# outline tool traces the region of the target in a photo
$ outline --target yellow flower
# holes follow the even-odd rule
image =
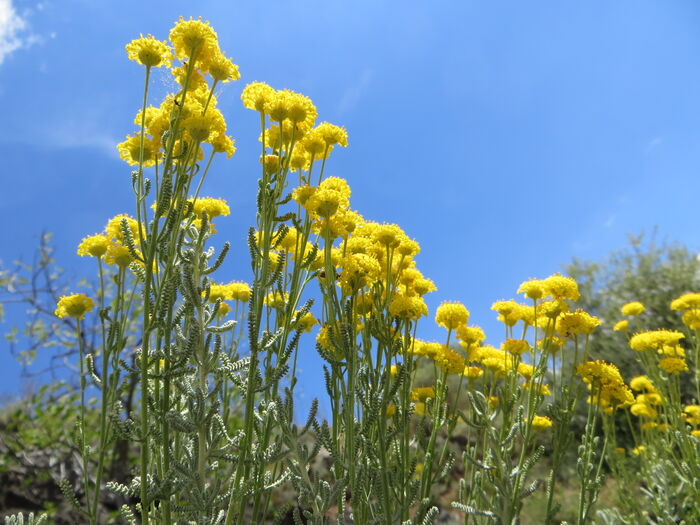
[[[435,398],[435,391],[434,387],[431,386],[427,387],[419,387],[415,389],[411,392],[411,401],[418,401],[425,402],[427,398]]]
[[[230,215],[230,209],[225,200],[208,197],[203,197],[196,200],[193,205],[193,210],[196,216],[199,217],[205,212],[210,219],[220,216],[226,216]]]
[[[638,403],[644,403],[650,405],[658,405],[662,404],[663,400],[659,394],[655,392],[640,394],[635,398]]]
[[[286,95],[287,117],[292,123],[303,126],[304,132],[313,126],[317,117],[317,111],[311,99],[302,94],[291,91],[286,91]],[[301,138],[298,134],[296,138]]]
[[[684,410],[681,416],[688,424],[696,426],[700,425],[700,405],[685,405]]]
[[[218,300],[224,300],[226,299],[231,300],[232,298],[230,291],[229,286],[225,284],[221,284],[211,283],[209,289],[209,302],[214,303]]]
[[[216,133],[214,137],[210,141],[212,148],[215,153],[226,153],[227,158],[231,158],[236,151],[235,141],[228,136],[223,133]]]
[[[250,286],[247,283],[234,281],[228,284],[230,294],[232,299],[238,301],[244,302],[248,302],[250,298],[251,292]]]
[[[396,411],[396,406],[393,404],[389,404],[386,409],[386,417],[389,418],[393,417],[395,415]]]
[[[307,312],[307,313],[300,317],[297,321],[297,325],[302,331],[307,333],[311,332],[314,325],[318,324],[318,321],[311,312]]]
[[[223,317],[227,315],[231,311],[231,307],[225,302],[221,302],[219,306],[218,314],[216,314],[220,317]]]
[[[539,416],[537,415],[533,417],[532,424],[532,428],[536,430],[545,430],[553,425],[553,421],[549,417],[545,416]]]
[[[304,186],[300,186],[294,189],[292,193],[293,198],[300,206],[305,206],[308,201],[314,194],[317,190],[317,188],[313,186],[306,185]]]
[[[443,345],[441,345],[441,351],[436,354],[434,358],[435,364],[449,374],[461,374],[464,372],[465,364],[465,360],[462,355]]]
[[[275,291],[268,294],[264,300],[264,304],[272,308],[279,309],[284,308],[288,300],[288,293],[284,292]]]
[[[534,390],[538,395],[543,396],[550,396],[551,392],[550,388],[545,384],[532,383],[531,381],[528,381],[521,386],[525,390]]]
[[[591,334],[595,328],[601,324],[600,320],[596,317],[592,316],[586,312],[580,309],[579,309],[571,313],[565,313],[557,320],[557,331],[561,334]]]
[[[351,295],[355,291],[366,286],[371,286],[379,279],[381,268],[377,260],[368,255],[358,253],[348,255],[339,260],[337,266],[342,269],[339,281],[343,290],[347,295]]]
[[[389,306],[389,312],[392,316],[413,321],[417,321],[419,318],[428,314],[427,306],[421,297],[408,297],[397,293],[392,300]]]
[[[330,189],[318,189],[306,201],[304,206],[309,212],[316,213],[323,218],[327,218],[335,214],[340,206],[347,207],[347,201],[342,194],[337,191]]]
[[[77,249],[77,254],[81,256],[85,256],[87,255],[100,258],[106,253],[111,243],[111,242],[105,235],[99,234],[98,234],[83,238]]]
[[[150,167],[155,165],[155,161],[159,148],[160,144],[148,138],[144,138],[143,143],[143,155],[141,155],[141,140],[139,132],[134,134],[126,136],[126,140],[118,144],[117,147],[121,159],[131,165],[139,165],[141,160],[143,160],[143,167]]]
[[[613,328],[614,331],[621,331],[625,332],[628,330],[629,326],[629,321],[627,320],[621,320],[616,323]]]
[[[191,115],[182,122],[182,126],[188,134],[192,141],[197,142],[203,142],[208,139],[212,130],[212,119],[207,115]]]
[[[687,310],[683,313],[682,318],[683,323],[691,329],[694,330],[700,330],[700,309],[696,308]]]
[[[643,454],[646,450],[648,448],[644,445],[640,445],[636,447],[632,451],[634,455],[639,455]]]
[[[640,314],[645,311],[645,306],[640,302],[636,301],[632,302],[626,304],[621,307],[621,312],[623,316],[635,316]]]
[[[476,366],[465,366],[461,375],[469,379],[476,379],[483,376],[484,372],[482,369]]]
[[[125,214],[119,214],[108,221],[108,222],[105,228],[105,234],[109,239],[113,239],[121,243],[124,243],[124,237],[121,226],[122,220],[126,220],[133,239],[138,243],[139,239],[139,234],[138,221]]]
[[[537,309],[538,315],[545,318],[545,322],[543,323],[538,322],[538,326],[543,328],[546,327],[546,320],[551,319],[555,319],[560,316],[560,315],[569,311],[569,307],[565,301],[557,299],[558,300],[544,301],[539,304]]]
[[[555,274],[547,278],[542,281],[546,294],[555,299],[561,300],[566,299],[577,301],[580,297],[578,286],[574,279],[557,274]]]
[[[246,108],[262,112],[268,99],[271,99],[275,94],[275,90],[267,84],[262,82],[254,82],[247,85],[243,90],[241,96],[243,103]]]
[[[534,373],[535,367],[529,364],[522,362],[518,364],[517,370],[518,374],[525,378],[525,379],[529,381]]]
[[[377,243],[382,246],[390,249],[398,247],[405,235],[402,229],[398,226],[394,224],[382,224],[376,226],[372,235],[372,239]]]
[[[657,391],[654,385],[650,379],[646,376],[636,376],[630,381],[630,385],[633,390],[641,392],[656,393]]]
[[[55,313],[56,316],[60,318],[71,317],[80,320],[84,318],[85,314],[94,308],[94,303],[91,298],[83,294],[75,294],[68,296],[64,296],[59,299]]]
[[[426,295],[426,294],[437,290],[437,288],[434,283],[431,279],[422,278],[414,281],[411,288],[413,292],[414,292],[421,296]]]
[[[692,308],[700,308],[700,293],[687,293],[673,300],[670,306],[671,310],[684,310]]]
[[[531,279],[521,284],[516,293],[524,293],[526,297],[535,300],[541,299],[545,294],[545,287],[543,281]]]
[[[476,326],[469,326],[463,325],[457,328],[457,338],[459,339],[467,345],[478,344],[484,341],[486,337],[484,331],[480,327]]]
[[[639,417],[644,417],[650,419],[655,419],[658,415],[657,411],[650,405],[643,403],[636,403],[630,406],[630,411],[634,416]]]
[[[638,351],[653,350],[661,350],[665,346],[674,346],[678,344],[680,340],[685,336],[680,332],[672,330],[656,330],[654,331],[649,331],[636,334],[630,339],[629,344],[631,348]]]
[[[348,139],[347,132],[344,127],[339,127],[327,122],[323,122],[318,125],[316,129],[328,147],[329,146],[333,146],[337,144],[343,147],[348,147]]]
[[[502,342],[501,349],[504,351],[514,355],[519,355],[530,350],[530,346],[528,342],[524,340],[514,339],[507,339],[503,344]]]
[[[683,371],[688,371],[689,369],[685,360],[681,358],[673,357],[667,357],[659,360],[659,368],[668,373],[675,375],[679,375]]]
[[[209,24],[209,22],[203,22],[201,18],[185,20],[181,17],[170,32],[169,37],[173,44],[176,56],[181,60],[187,58],[192,59],[193,54],[197,61],[207,63],[220,52],[218,49],[218,38],[215,31]]]
[[[203,69],[206,73],[207,71],[213,79],[220,82],[228,82],[232,80],[238,80],[240,77],[239,69],[237,65],[233,63],[232,59],[228,58],[222,53],[215,53],[205,65]]]
[[[123,269],[129,266],[134,260],[128,248],[125,246],[118,244],[111,244],[107,250],[104,260],[107,265],[116,265]]]
[[[437,324],[449,330],[453,330],[457,329],[461,326],[466,326],[469,319],[469,312],[464,305],[458,302],[443,302],[437,309],[435,319]]]
[[[133,60],[144,66],[151,67],[163,66],[169,67],[172,60],[172,53],[166,42],[159,41],[149,34],[147,37],[141,37],[132,41],[126,45],[126,49],[129,60]]]

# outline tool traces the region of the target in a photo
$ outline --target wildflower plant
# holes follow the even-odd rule
[[[486,333],[469,323],[470,313],[461,302],[443,302],[431,317],[423,298],[437,288],[416,266],[421,245],[398,226],[370,221],[352,208],[349,182],[327,174],[333,152],[350,144],[345,128],[320,120],[312,100],[301,94],[254,81],[242,89],[241,100],[259,122],[260,161],[255,220],[248,233],[246,251],[217,243],[215,223],[232,213],[228,201],[201,195],[211,164],[236,153],[214,89],[221,83],[239,80],[239,68],[219,48],[217,34],[207,21],[179,19],[165,41],[143,35],[126,46],[127,56],[145,69],[143,100],[134,120],[137,129],[117,146],[122,159],[132,167],[133,210],[110,219],[103,232],[84,237],[76,253],[95,259],[99,285],[93,296],[71,294],[58,299],[55,315],[74,324],[80,371],[80,415],[74,436],[83,466],[78,490],[67,481],[60,488],[90,524],[106,522],[101,503],[107,490],[122,497],[121,517],[129,523],[243,524],[290,518],[296,523],[429,524],[446,510],[437,488],[458,479],[453,510],[464,523],[518,523],[526,497],[544,490],[546,523],[557,522],[557,479],[568,454],[577,447],[578,524],[589,523],[595,517],[632,523],[658,515],[660,521],[697,517],[700,414],[699,358],[700,296],[688,293],[670,306],[681,313],[689,333],[660,330],[634,334],[628,342],[647,373],[628,383],[614,364],[589,358],[589,345],[602,321],[575,306],[581,295],[575,280],[558,274],[524,282],[518,290],[526,301],[497,301],[492,307],[505,329],[499,347],[486,343]],[[294,412],[299,354],[313,348],[321,355],[330,418],[319,422],[316,399],[306,416]],[[169,68],[179,88],[155,106],[150,104],[151,72],[156,67]],[[613,510],[595,507],[608,468],[630,501]],[[139,450],[127,479],[108,479],[117,441]],[[249,257],[250,273],[235,280],[220,275],[223,262],[231,250]],[[636,441],[632,454],[620,453],[615,431],[622,419],[631,425]],[[419,340],[417,327],[429,317],[445,331],[440,341]],[[99,345],[88,344],[80,324],[92,316],[98,320]],[[580,440],[571,431],[578,405],[587,403],[586,425]],[[687,376],[695,383],[697,398],[683,400],[679,384]],[[96,409],[99,428],[96,440],[85,430],[88,412]],[[639,302],[623,305],[621,314],[632,318],[645,310]],[[547,479],[538,479],[534,467],[549,452]],[[293,499],[279,505],[281,489],[294,492]],[[637,465],[645,475],[643,484],[630,474]],[[125,392],[131,392],[137,407],[125,407]],[[94,409],[87,398],[91,390],[100,392]],[[614,328],[625,335],[631,320]],[[464,438],[460,447],[452,445],[457,434]]]

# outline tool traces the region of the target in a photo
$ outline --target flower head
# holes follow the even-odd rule
[[[539,280],[531,279],[521,284],[517,291],[519,293],[523,293],[528,298],[535,300],[541,299],[545,294],[546,290],[543,281]]]
[[[580,295],[577,283],[574,279],[557,274],[555,274],[543,280],[542,283],[547,294],[548,295],[555,299],[568,299],[576,301],[580,298]]]
[[[173,44],[176,56],[180,59],[193,59],[208,64],[211,59],[220,53],[218,46],[218,38],[216,33],[209,23],[201,20],[202,18],[185,20],[181,17],[170,32],[169,37]]]
[[[621,307],[621,312],[623,316],[635,316],[640,314],[645,311],[645,306],[641,302],[635,301],[626,304]]]
[[[539,416],[537,415],[533,417],[532,424],[532,428],[536,430],[545,430],[553,425],[553,421],[549,417],[545,416]]]
[[[692,308],[700,308],[700,293],[686,293],[672,301],[670,306],[671,310],[684,310]]]
[[[111,243],[111,241],[105,235],[98,234],[83,238],[77,249],[77,254],[81,256],[91,256],[101,258],[107,251]]]
[[[462,326],[466,326],[469,319],[469,312],[465,306],[458,302],[443,302],[437,309],[435,319],[437,324],[449,330],[455,330]]]
[[[126,49],[129,60],[133,60],[144,66],[151,67],[163,66],[169,67],[172,60],[172,53],[166,42],[159,41],[150,34],[144,38],[143,35],[127,44]]]
[[[228,82],[232,80],[238,80],[240,77],[239,69],[237,65],[233,63],[232,59],[228,58],[222,53],[215,53],[205,65],[203,69],[210,74],[213,79],[220,82]]]
[[[84,318],[85,314],[94,308],[94,303],[91,298],[83,294],[73,294],[73,295],[61,297],[57,303],[57,307],[54,313],[60,318],[71,317],[80,320]]]

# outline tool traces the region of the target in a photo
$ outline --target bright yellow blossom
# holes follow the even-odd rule
[[[539,280],[531,279],[521,284],[516,293],[523,293],[526,297],[531,299],[536,300],[543,298],[545,294],[545,287],[543,281]]]
[[[577,283],[574,279],[557,274],[555,274],[547,278],[542,281],[546,294],[550,296],[554,299],[569,299],[575,301],[579,299],[580,295]]]
[[[673,375],[677,375],[684,371],[688,371],[689,369],[685,360],[681,358],[675,357],[665,357],[667,358],[660,359],[658,364],[660,369],[668,373]]]
[[[673,300],[670,306],[671,310],[684,310],[692,308],[700,308],[700,293],[687,293]]]
[[[626,304],[621,307],[621,312],[623,316],[635,316],[640,314],[645,311],[645,306],[641,302],[635,301]]]
[[[629,328],[629,321],[627,320],[622,320],[618,322],[613,326],[613,330],[616,331],[621,331],[626,332]]]
[[[87,255],[100,258],[106,253],[111,243],[111,241],[104,235],[100,234],[96,234],[83,239],[79,245],[76,253],[81,256],[85,256]]]
[[[181,17],[170,32],[169,37],[173,44],[176,56],[181,60],[194,58],[199,62],[207,63],[219,53],[218,44],[218,38],[214,29],[210,26],[208,21],[202,21],[201,18],[194,20],[193,19],[185,20]]]
[[[534,416],[531,424],[533,429],[538,430],[545,430],[553,425],[553,421],[549,417],[545,416],[539,416]]]
[[[469,319],[469,312],[465,306],[458,302],[443,302],[436,310],[435,322],[439,325],[449,330],[455,330],[462,326],[466,326]]]
[[[203,70],[206,72],[215,80],[219,82],[228,82],[232,80],[238,80],[240,77],[239,69],[237,65],[233,63],[232,59],[228,58],[222,53],[215,53],[204,66]]]
[[[68,296],[64,296],[59,299],[55,313],[56,316],[60,318],[71,317],[80,320],[84,318],[85,314],[94,308],[94,303],[91,298],[83,294],[75,294]]]
[[[126,49],[129,60],[133,60],[144,66],[151,67],[163,66],[169,67],[172,60],[172,53],[166,42],[159,41],[150,34],[144,38],[143,35],[127,44]]]

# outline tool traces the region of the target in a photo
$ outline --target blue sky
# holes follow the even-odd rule
[[[2,161],[0,257],[6,264],[17,258],[29,259],[42,229],[55,232],[58,262],[78,276],[92,268],[74,254],[81,237],[101,230],[109,216],[131,211],[130,169],[118,159],[114,145],[133,130],[132,117],[140,105],[143,69],[127,59],[123,45],[143,32],[164,39],[178,16],[203,16],[218,30],[221,47],[238,62],[243,78],[220,91],[219,102],[240,149],[233,159],[216,161],[204,193],[228,199],[233,214],[219,223],[220,237],[239,244],[218,276],[221,280],[248,279],[243,239],[254,218],[253,200],[258,172],[257,116],[241,107],[239,94],[246,82],[259,80],[305,93],[316,102],[321,119],[347,126],[351,147],[334,153],[328,173],[348,179],[353,190],[352,206],[369,219],[398,223],[423,246],[418,265],[440,288],[427,299],[432,311],[443,300],[462,300],[496,343],[501,332],[489,307],[494,300],[513,297],[521,280],[550,275],[573,257],[595,258],[625,244],[626,235],[659,226],[661,234],[698,248],[697,197],[700,186],[700,4],[692,1],[400,1],[196,2],[161,2],[53,0],[42,1],[0,0],[0,157]],[[13,392],[20,388],[19,369],[2,343],[0,350],[0,391]],[[310,397],[318,391],[318,359],[309,341],[300,383]],[[429,320],[419,330],[426,339],[444,336]],[[158,75],[154,98],[167,91],[167,74]]]

